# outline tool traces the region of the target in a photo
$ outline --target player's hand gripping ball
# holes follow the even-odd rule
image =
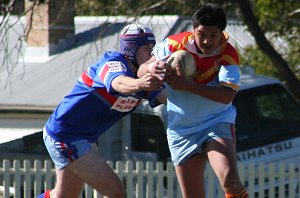
[[[192,54],[189,52],[185,50],[179,50],[175,52],[168,58],[167,62],[171,67],[175,69],[176,66],[179,65],[184,73],[185,77],[190,80],[191,80],[195,77],[196,69],[196,63],[194,58]]]

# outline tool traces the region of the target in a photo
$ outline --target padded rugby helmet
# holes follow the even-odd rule
[[[126,26],[125,26],[121,32],[119,39],[120,39],[119,47],[119,51],[127,56],[132,63],[137,67],[136,54],[138,48],[144,45],[152,44],[155,45],[156,41],[155,42],[155,37],[152,31],[149,27],[143,25],[137,24],[130,24]]]

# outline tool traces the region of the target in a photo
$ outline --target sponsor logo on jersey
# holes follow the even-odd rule
[[[107,63],[108,67],[108,71],[111,72],[126,72],[126,67],[122,62],[116,61],[110,61]]]
[[[130,97],[122,97],[120,96],[114,103],[112,107],[111,108],[117,111],[122,112],[128,112],[134,109],[139,103],[139,99],[132,97],[128,96]]]

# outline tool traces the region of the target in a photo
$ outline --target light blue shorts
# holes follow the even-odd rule
[[[86,140],[81,140],[69,142],[63,142],[54,140],[53,138],[49,136],[44,127],[43,132],[43,137],[45,145],[51,158],[58,169],[62,169],[68,165],[73,161],[77,159],[85,154],[91,149],[93,144],[89,142]]]
[[[174,165],[180,165],[192,156],[196,154],[202,154],[203,152],[204,144],[215,139],[219,138],[223,138],[233,140],[234,143],[235,141],[235,132],[234,125],[230,123],[218,123],[218,124],[198,132],[193,133],[188,135],[184,135],[172,136],[173,137],[168,136],[168,142],[171,155],[172,161]]]

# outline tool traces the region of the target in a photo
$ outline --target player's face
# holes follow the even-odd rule
[[[150,59],[151,57],[151,53],[154,46],[153,44],[147,44],[149,45],[145,45],[138,48],[136,55],[136,60],[138,65],[140,65],[144,63]]]
[[[200,25],[194,29],[195,41],[200,54],[201,53],[208,55],[210,54],[218,48],[220,44],[222,36],[222,31],[216,26],[206,26]]]

